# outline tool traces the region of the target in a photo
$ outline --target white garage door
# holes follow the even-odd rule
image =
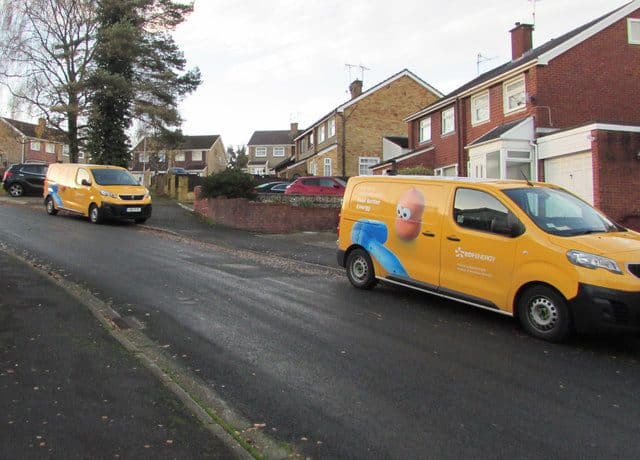
[[[593,205],[593,184],[592,155],[590,151],[586,153],[573,154],[544,160],[544,167],[545,181],[551,183],[559,185],[571,191]]]

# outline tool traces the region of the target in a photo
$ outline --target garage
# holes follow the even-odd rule
[[[592,152],[581,153],[565,155],[544,160],[544,176],[546,182],[556,184],[569,190],[591,204],[594,202],[593,183]]]

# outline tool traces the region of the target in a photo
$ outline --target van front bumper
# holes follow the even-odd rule
[[[584,284],[580,284],[577,296],[569,302],[575,327],[579,332],[617,331],[640,332],[640,292],[632,292],[609,289],[603,287]]]
[[[108,203],[102,203],[101,210],[105,219],[127,219],[150,218],[152,210],[152,205],[142,205],[136,204],[120,205]]]

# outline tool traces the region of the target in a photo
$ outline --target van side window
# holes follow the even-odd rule
[[[91,182],[91,177],[88,172],[84,169],[78,169],[77,175],[76,178],[76,182],[78,185],[82,185],[82,181],[85,180],[89,182]]]
[[[491,195],[482,191],[464,188],[458,188],[456,192],[454,204],[454,211],[453,215],[456,223],[461,227],[476,230],[504,235],[509,224],[515,218],[503,204],[497,199]]]

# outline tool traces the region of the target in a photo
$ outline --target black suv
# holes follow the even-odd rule
[[[3,178],[3,187],[12,197],[19,197],[27,193],[42,194],[44,186],[45,177],[48,165],[44,164],[27,163],[11,165],[7,171],[5,171]]]

